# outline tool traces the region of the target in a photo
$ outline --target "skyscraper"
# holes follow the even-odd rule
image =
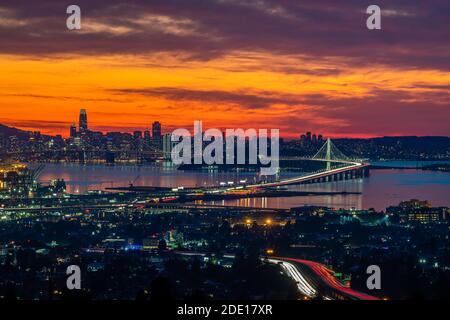
[[[156,121],[157,122],[153,122],[152,127],[152,135],[153,139],[157,140],[161,140],[161,126],[160,122]]]
[[[154,147],[158,150],[161,150],[162,146],[161,126],[160,122],[157,121],[152,124],[152,143]]]
[[[142,139],[142,131],[136,130],[138,131],[134,131],[133,135],[133,139],[135,140],[139,140]]]
[[[79,120],[79,128],[80,132],[86,132],[88,129],[88,124],[87,113],[85,109],[81,109],[80,111]]]
[[[72,124],[70,128],[70,138],[75,138],[77,134],[77,129],[75,124]]]
[[[322,142],[323,140],[323,136],[324,135],[320,134],[318,136],[318,142]]]
[[[150,131],[149,130],[145,130],[144,133],[144,138],[145,142],[149,144],[151,139]]]
[[[311,142],[312,138],[311,136],[311,132],[307,131],[309,132],[306,132],[306,140],[309,142]]]

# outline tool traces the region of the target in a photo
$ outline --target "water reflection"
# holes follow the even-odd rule
[[[214,204],[270,208],[289,208],[298,206],[309,205],[325,206],[343,208],[374,208],[378,210],[384,210],[387,206],[397,204],[403,200],[414,198],[431,201],[434,206],[450,206],[450,173],[417,170],[413,169],[383,169],[381,170],[372,170],[369,178],[316,184],[289,186],[290,190],[314,192],[360,192],[360,194],[310,196],[281,198],[256,198],[232,200],[213,202]],[[127,186],[132,183],[137,186],[143,185],[168,187],[181,186],[197,187],[211,185],[217,185],[221,182],[238,181],[244,179],[253,183],[257,178],[254,173],[220,173],[216,171],[205,172],[181,171],[176,170],[170,165],[166,163],[153,166],[130,166],[122,165],[112,166],[68,164],[47,164],[40,177],[41,181],[45,183],[53,179],[60,178],[66,179],[69,193],[85,193],[89,190],[104,189],[110,187]],[[282,175],[285,176],[296,176],[296,172]]]

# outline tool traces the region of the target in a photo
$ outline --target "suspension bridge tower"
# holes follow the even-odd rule
[[[327,160],[331,160],[331,140],[332,139],[328,138],[326,144],[326,152],[325,159]],[[327,171],[331,170],[331,161],[327,161],[326,164],[326,169]]]

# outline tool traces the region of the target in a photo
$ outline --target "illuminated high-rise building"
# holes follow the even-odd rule
[[[88,124],[87,113],[85,109],[81,109],[80,111],[79,120],[79,128],[80,132],[86,132],[88,129]]]
[[[156,140],[160,140],[161,138],[161,126],[160,122],[156,121],[157,122],[153,122],[152,127],[152,138]]]
[[[150,132],[149,130],[145,130],[144,133],[144,139],[146,143],[150,143],[151,137]]]
[[[322,142],[323,140],[323,136],[324,135],[320,134],[318,136],[318,142]]]
[[[152,124],[152,145],[158,150],[160,150],[162,146],[161,123],[160,125],[160,122],[157,121]]]
[[[142,139],[142,131],[136,130],[138,131],[134,131],[133,135],[133,139],[135,140],[139,140]]]
[[[77,134],[77,129],[75,124],[72,124],[70,128],[70,138],[75,138]]]

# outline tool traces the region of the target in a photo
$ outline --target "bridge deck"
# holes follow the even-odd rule
[[[271,182],[251,185],[247,186],[251,188],[254,187],[274,187],[286,185],[297,184],[310,181],[321,178],[337,174],[364,168],[369,166],[368,164],[360,163],[353,162],[352,165],[344,167],[332,169],[327,171],[318,172],[298,177],[286,179],[275,182]]]

